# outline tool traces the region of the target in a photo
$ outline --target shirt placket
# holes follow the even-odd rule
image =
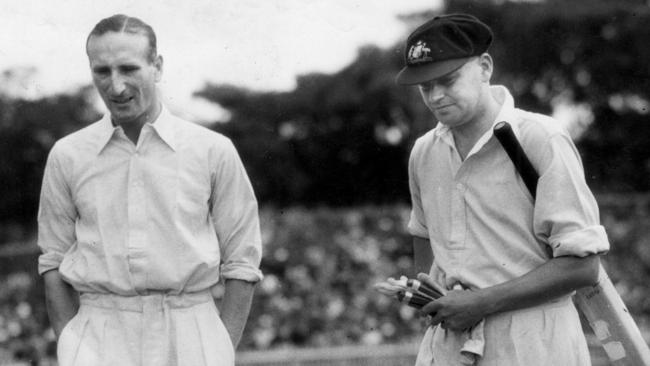
[[[461,161],[460,157],[454,146],[452,146],[451,166],[454,173],[454,177],[452,182],[450,207],[451,221],[449,249],[450,271],[448,278],[458,278],[463,262],[463,255],[462,251],[465,249],[466,227],[466,221],[465,196],[466,186],[465,180],[466,174],[463,173],[467,170],[467,160]]]
[[[134,149],[131,155],[130,160],[128,179],[127,197],[128,213],[128,243],[127,248],[128,254],[129,270],[134,283],[135,291],[142,292],[146,290],[146,242],[147,238],[146,229],[147,220],[146,213],[146,201],[143,172],[144,174],[143,165],[142,147],[140,142]],[[140,140],[144,140],[142,134]],[[145,130],[141,131],[144,135]]]

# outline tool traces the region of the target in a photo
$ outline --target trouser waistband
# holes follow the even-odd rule
[[[188,308],[197,305],[214,301],[210,291],[206,290],[201,292],[185,293],[178,294],[156,293],[144,295],[128,296],[123,296],[114,294],[98,293],[81,293],[80,298],[81,304],[89,306],[115,310],[138,312],[153,311],[161,311],[166,308],[169,309],[175,309]]]

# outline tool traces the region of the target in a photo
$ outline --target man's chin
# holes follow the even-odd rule
[[[136,120],[137,116],[133,113],[132,113],[113,109],[109,110],[112,119],[115,123],[120,124],[129,123],[135,120]]]
[[[454,118],[450,118],[450,116],[446,115],[435,114],[436,119],[443,124],[444,124],[451,127],[456,124],[456,120]]]

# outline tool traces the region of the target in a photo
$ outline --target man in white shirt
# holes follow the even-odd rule
[[[90,33],[86,45],[93,81],[109,111],[101,120],[58,141],[50,153],[44,175],[39,212],[39,244],[43,253],[39,258],[39,271],[44,277],[48,310],[52,326],[58,338],[59,365],[234,365],[234,353],[249,313],[255,283],[260,280],[261,243],[256,198],[235,148],[226,137],[171,115],[162,104],[155,85],[162,77],[163,59],[157,52],[155,32],[138,18],[116,15],[100,21]],[[225,295],[218,311],[210,291],[220,280],[225,281]]]
[[[590,359],[579,318],[570,296],[575,289],[597,283],[599,254],[608,250],[609,244],[604,229],[600,224],[597,204],[585,181],[579,156],[568,134],[551,118],[515,108],[513,99],[506,87],[490,85],[494,62],[487,52],[493,37],[490,27],[468,14],[452,14],[434,18],[417,28],[406,41],[406,65],[397,78],[398,84],[418,86],[424,102],[438,122],[436,127],[417,140],[409,160],[409,179],[413,206],[408,230],[414,237],[414,258],[417,271],[428,273],[423,279],[437,282],[451,291],[445,296],[426,305],[421,311],[433,317],[418,354],[417,365],[589,365]],[[510,124],[540,176],[535,201],[492,132],[493,126],[501,120]]]

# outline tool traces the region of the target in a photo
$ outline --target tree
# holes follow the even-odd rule
[[[356,60],[344,69],[331,75],[315,74],[300,76],[295,91],[284,93],[233,92],[233,88],[211,84],[198,94],[231,110],[234,114],[231,122],[217,128],[233,138],[240,146],[262,200],[283,204],[304,203],[353,204],[357,203],[408,200],[405,168],[409,150],[414,139],[433,126],[432,116],[423,107],[415,90],[394,85],[393,78],[402,65],[402,43],[387,50],[370,47],[361,48]],[[526,2],[457,0],[447,2],[447,13],[468,12],[490,24],[496,36],[490,51],[496,61],[495,83],[506,85],[512,92],[519,107],[549,115],[563,106],[570,111],[583,110],[587,117],[577,121],[586,132],[576,137],[584,162],[590,185],[598,191],[645,191],[650,189],[650,153],[644,121],[649,109],[650,51],[644,46],[649,34],[650,9],[641,1],[580,0],[569,2]],[[433,11],[401,17],[411,28],[434,15]]]
[[[10,99],[6,97],[0,98],[0,182],[0,223],[12,223],[30,227],[34,226],[43,172],[48,152],[56,140],[82,127],[99,117],[91,106],[88,87],[73,94],[56,96],[33,100]]]
[[[228,124],[217,125],[217,129],[235,140],[244,160],[247,164],[258,195],[263,201],[285,204],[295,203],[347,205],[368,202],[391,202],[407,198],[406,171],[409,126],[407,122],[414,114],[408,97],[394,86],[394,75],[400,60],[387,51],[368,46],[360,50],[356,61],[334,75],[311,74],[298,77],[296,90],[285,93],[257,93],[226,86],[210,85],[198,94],[230,110],[233,116]]]

